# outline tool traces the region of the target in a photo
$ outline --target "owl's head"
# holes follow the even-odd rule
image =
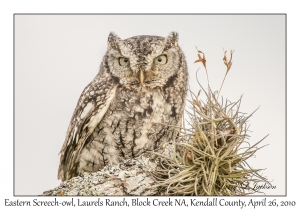
[[[104,64],[106,68],[114,77],[119,78],[119,84],[127,87],[134,86],[147,86],[152,88],[164,86],[172,76],[176,74],[180,68],[183,59],[184,61],[183,54],[178,45],[178,35],[176,32],[172,32],[166,37],[144,35],[131,37],[123,40],[114,33],[110,33],[108,40],[108,47],[107,52],[104,58]]]

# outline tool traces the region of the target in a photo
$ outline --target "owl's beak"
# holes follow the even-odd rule
[[[144,81],[144,71],[142,70],[140,70],[140,82],[143,87]]]

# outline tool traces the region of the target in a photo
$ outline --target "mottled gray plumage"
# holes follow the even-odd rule
[[[108,40],[108,48],[101,64],[99,72],[93,80],[83,91],[79,99],[68,129],[66,138],[61,150],[60,164],[58,174],[59,179],[66,180],[85,172],[94,172],[109,164],[114,165],[123,159],[135,157],[146,151],[150,151],[161,147],[166,141],[170,141],[174,137],[175,132],[172,126],[180,126],[187,90],[187,83],[188,73],[184,55],[178,45],[178,34],[172,31],[167,38],[156,36],[137,36],[122,40],[114,33],[110,33]]]

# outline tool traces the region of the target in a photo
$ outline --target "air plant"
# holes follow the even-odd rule
[[[182,128],[180,134],[174,142],[174,147],[170,156],[158,154],[160,167],[152,174],[156,181],[156,186],[165,189],[166,195],[196,195],[200,196],[235,195],[246,195],[255,193],[259,193],[259,189],[251,187],[253,184],[261,182],[268,183],[267,179],[258,173],[263,169],[253,169],[247,162],[256,152],[265,146],[258,146],[266,137],[251,146],[249,142],[249,129],[248,122],[250,118],[255,111],[248,116],[244,113],[240,112],[240,108],[242,97],[237,102],[232,102],[222,99],[219,103],[218,98],[227,74],[231,68],[233,51],[231,51],[231,56],[229,62],[226,56],[226,51],[224,51],[223,63],[227,66],[227,70],[219,92],[213,93],[208,85],[207,91],[203,88],[199,82],[200,90],[196,96],[190,89],[191,99],[187,101],[189,108],[187,111],[189,118],[187,121],[191,128]],[[208,75],[206,67],[205,54],[197,49],[199,59],[195,62],[202,62],[206,70],[208,80]],[[201,91],[205,93],[206,101],[202,101],[199,97]]]

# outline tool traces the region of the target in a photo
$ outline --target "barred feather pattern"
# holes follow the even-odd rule
[[[173,139],[176,134],[174,127],[180,125],[187,91],[187,82],[188,76],[186,63],[184,55],[178,45],[178,33],[172,32],[167,38],[156,36],[137,36],[122,40],[115,34],[111,33],[108,39],[108,50],[103,59],[99,72],[94,79],[83,91],[79,99],[68,129],[66,138],[61,150],[60,164],[58,174],[59,179],[66,180],[85,172],[93,172],[102,168],[106,165],[112,165],[117,164],[124,159],[135,157],[147,151],[152,151],[159,148],[165,143]],[[154,61],[159,55],[164,55],[169,59],[165,65],[157,65]],[[120,66],[119,57],[127,57],[130,63],[126,66]],[[140,71],[142,71],[145,79],[141,82]]]

